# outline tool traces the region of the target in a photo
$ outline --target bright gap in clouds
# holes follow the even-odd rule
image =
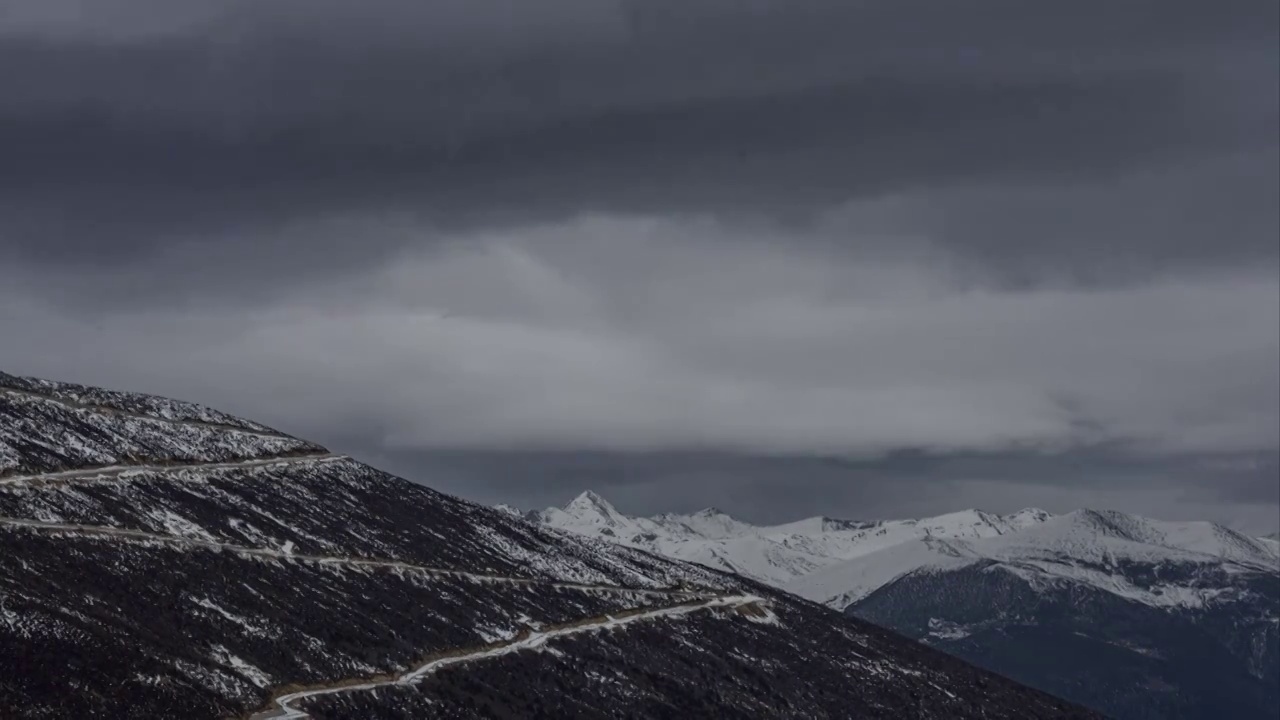
[[[1242,452],[1273,449],[1279,432],[1280,287],[1274,274],[1223,271],[1180,275],[1100,288],[1059,282],[1013,291],[917,237],[863,243],[878,250],[842,252],[796,228],[726,223],[705,218],[593,215],[566,222],[427,242],[380,268],[319,287],[301,286],[252,312],[215,303],[194,313],[154,309],[119,312],[87,324],[22,292],[20,277],[0,310],[34,348],[64,343],[66,371],[44,354],[40,372],[121,386],[192,395],[192,377],[211,377],[195,397],[303,433],[345,427],[375,428],[386,446],[402,448],[718,449],[786,453],[876,453],[896,448],[1058,450],[1100,442],[1123,442],[1147,453]],[[408,219],[341,221],[344,232],[430,233]],[[73,352],[93,346],[100,359],[89,378]],[[324,223],[309,223],[294,232],[325,233]],[[45,316],[41,323],[12,321],[18,314]]]

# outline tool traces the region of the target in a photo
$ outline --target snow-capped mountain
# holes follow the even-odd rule
[[[531,514],[545,524],[717,567],[732,569],[912,637],[1045,690],[1098,708],[1117,718],[1270,718],[1280,703],[1280,541],[1249,537],[1220,525],[1206,522],[1164,522],[1113,511],[1082,510],[1057,516],[1033,508],[1004,516],[971,510],[920,520],[860,522],[815,518],[759,528],[710,509],[690,516],[626,517],[595,494],[585,494],[565,507]]]
[[[783,586],[794,593],[837,607],[847,607],[890,582],[910,573],[950,570],[977,564],[998,563],[1038,582],[1071,582],[1088,585],[1146,604],[1166,606],[1199,606],[1232,598],[1233,588],[1216,585],[1184,584],[1172,579],[1166,582],[1132,583],[1122,571],[1124,566],[1190,564],[1217,568],[1230,575],[1275,572],[1280,561],[1277,544],[1245,536],[1221,525],[1205,522],[1163,522],[1112,511],[1080,510],[1028,526],[1020,532],[970,539],[933,536],[907,541],[827,567]]]
[[[393,717],[751,717],[1088,718],[1094,714],[826,608],[729,574],[531,523],[513,513],[477,506],[396,477],[271,428],[187,403],[0,374],[0,669],[0,717],[212,718]]]
[[[625,516],[595,492],[586,491],[564,506],[528,514],[530,518],[552,527],[614,542],[740,574],[778,587],[840,562],[908,541],[930,537],[963,539],[1001,536],[1044,521],[1052,516],[1042,510],[1028,509],[1005,516],[970,510],[919,520],[864,522],[815,517],[775,526],[756,526],[736,519],[713,507],[688,515],[664,514],[649,518]]]
[[[966,541],[915,541],[823,569],[792,584],[790,588],[907,635],[1050,692],[1093,706],[1116,718],[1273,718],[1280,700],[1280,545],[1206,522],[1160,522],[1121,513],[1083,510],[1061,516],[1013,535]]]

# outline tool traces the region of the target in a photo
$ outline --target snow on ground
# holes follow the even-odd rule
[[[171,535],[208,541],[216,541],[217,538],[195,523],[170,510],[164,509],[148,511],[147,516],[156,521],[162,529]]]
[[[1053,516],[1043,510],[1029,509],[1004,517],[972,509],[927,519],[863,522],[814,517],[775,526],[757,526],[736,519],[713,507],[690,515],[665,514],[650,518],[624,516],[595,492],[586,491],[562,508],[551,508],[536,514],[540,521],[549,526],[740,574],[778,587],[832,565],[919,538],[976,538],[1000,536],[1040,523]]]
[[[240,658],[221,645],[214,645],[211,651],[212,657],[220,664],[230,668],[260,688],[266,688],[272,684],[271,677],[258,668]]]
[[[1072,582],[1089,585],[1143,604],[1162,607],[1195,607],[1236,597],[1229,587],[1207,588],[1170,582],[1151,584],[1130,582],[1119,568],[1125,563],[1162,564],[1183,563],[1221,569],[1227,573],[1280,570],[1280,542],[1249,537],[1209,522],[1165,522],[1112,511],[1082,510],[1058,516],[1031,507],[1005,516],[970,509],[923,519],[864,522],[815,517],[773,526],[753,526],[712,508],[689,515],[665,514],[649,518],[625,516],[596,493],[587,491],[563,507],[534,514],[537,519],[549,526],[740,574],[842,609],[907,573],[946,571],[981,562],[996,563],[1036,584]]]
[[[1258,538],[1254,539],[1264,548],[1268,550],[1273,555],[1280,558],[1280,540],[1273,536],[1270,537]]]
[[[198,598],[194,600],[194,604],[200,607],[213,612],[227,620],[236,624],[243,628],[249,634],[257,634],[262,632],[262,627],[258,624],[240,615],[232,613],[208,598]]]
[[[1123,568],[1127,564],[1221,568],[1226,571],[1277,571],[1275,557],[1268,547],[1221,526],[1199,522],[1177,523],[1157,521],[1116,512],[1080,510],[1017,531],[993,537],[944,541],[934,538],[906,542],[832,566],[786,584],[784,588],[799,595],[843,608],[890,582],[909,573],[945,571],[981,562],[992,563],[1035,584],[1070,582],[1086,585],[1154,607],[1197,607],[1238,597],[1232,586],[1205,587],[1188,582],[1139,583],[1128,578]]]
[[[880,587],[910,572],[925,570],[942,570],[956,568],[975,562],[979,559],[941,540],[917,539],[903,542],[827,568],[787,583],[783,588],[803,597],[842,608],[864,597]]]
[[[358,684],[342,684],[324,688],[302,691],[282,696],[275,700],[276,712],[271,714],[260,713],[254,717],[274,717],[288,719],[299,719],[309,717],[305,712],[296,708],[296,704],[309,698],[338,693],[371,691],[381,687],[396,685],[410,685],[445,667],[493,658],[524,650],[552,651],[548,643],[556,638],[620,628],[634,623],[661,618],[679,618],[701,610],[738,608],[746,606],[763,606],[768,602],[763,598],[747,595],[734,595],[714,598],[695,604],[653,609],[620,617],[610,616],[587,623],[575,624],[543,631],[535,631],[522,638],[493,647],[482,648],[471,652],[432,660],[398,677]]]

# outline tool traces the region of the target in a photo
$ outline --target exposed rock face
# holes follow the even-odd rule
[[[739,577],[542,527],[515,514],[480,507],[401,479],[269,428],[188,403],[0,375],[0,713],[6,717],[214,718],[219,717],[412,717],[437,712],[454,717],[788,717],[1056,718],[1091,717],[1090,713],[818,605],[779,593]]]

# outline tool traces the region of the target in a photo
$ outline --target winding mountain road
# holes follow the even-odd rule
[[[47,473],[0,477],[0,486],[34,483],[67,482],[89,480],[93,481],[116,479],[135,474],[172,473],[187,471],[214,471],[334,462],[350,460],[349,456],[326,452],[282,456],[276,455],[269,457],[244,460],[209,462],[117,465],[83,468]]]
[[[680,590],[659,590],[574,582],[527,577],[513,577],[421,565],[399,560],[343,556],[332,556],[296,553],[283,549],[258,548],[208,540],[104,526],[58,523],[18,518],[0,517],[0,525],[51,533],[114,538],[135,542],[158,543],[202,548],[244,556],[327,565],[388,569],[415,572],[436,577],[527,586],[536,586],[595,592],[615,592],[644,596],[693,598],[704,597],[705,593]]]
[[[48,521],[26,518],[0,517],[0,527],[66,536],[109,538],[123,542],[156,543],[233,553],[243,556],[285,561],[415,572],[435,577],[526,586],[539,586],[599,593],[616,593],[663,602],[562,624],[525,629],[509,640],[433,653],[414,668],[402,673],[340,680],[309,687],[286,686],[273,695],[268,706],[245,717],[251,720],[296,720],[310,716],[295,705],[315,696],[372,690],[391,685],[408,686],[445,667],[486,660],[522,650],[538,650],[552,640],[576,634],[617,628],[638,622],[685,615],[718,608],[733,609],[768,602],[759,596],[738,594],[717,594],[717,589],[647,589],[527,577],[513,577],[426,566],[395,559],[319,555],[293,552],[292,542],[279,549],[244,546],[208,538],[193,537],[117,527]],[[27,484],[42,486],[50,483],[83,480],[107,480],[145,473],[170,473],[195,470],[212,471],[350,460],[345,456],[328,452],[225,462],[109,466],[0,478],[0,487]]]
[[[527,630],[508,640],[432,656],[415,668],[399,675],[383,676],[356,681],[344,681],[293,691],[273,698],[268,707],[248,716],[248,720],[299,720],[311,716],[295,706],[300,702],[320,696],[352,692],[370,691],[389,686],[410,686],[445,667],[491,659],[523,650],[539,650],[552,640],[577,634],[618,628],[634,623],[662,618],[683,616],[691,613],[719,608],[732,609],[765,603],[765,599],[757,596],[734,594],[698,599],[656,608],[639,608],[537,630]]]

